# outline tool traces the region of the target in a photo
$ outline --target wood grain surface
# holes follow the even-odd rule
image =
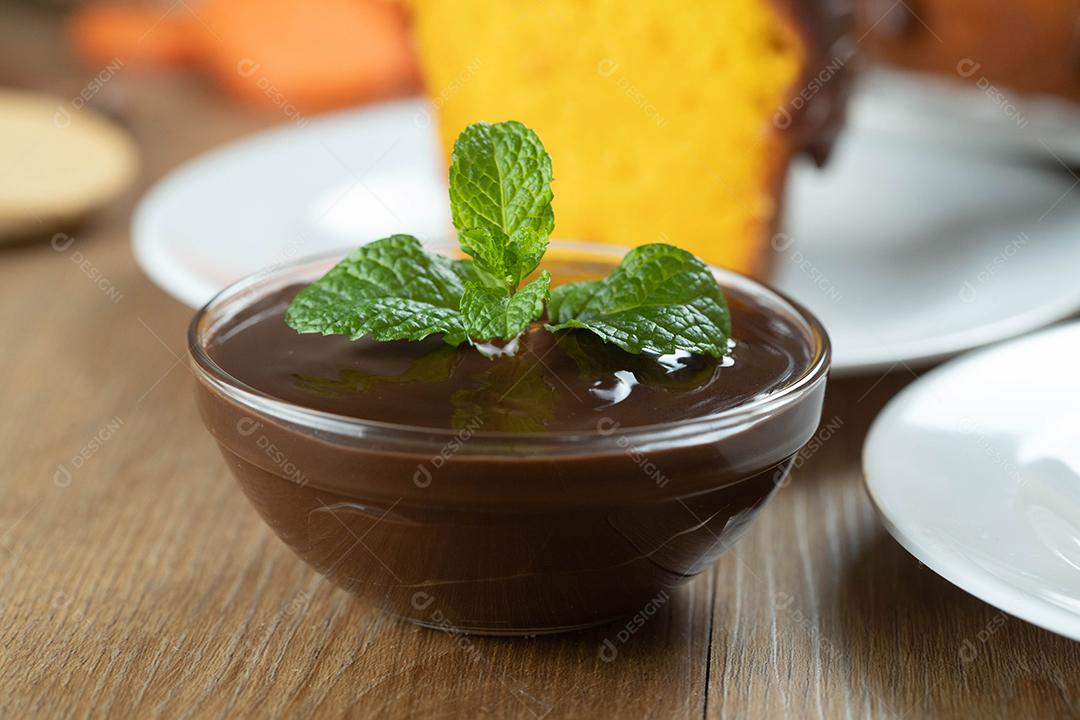
[[[140,185],[59,250],[45,239],[0,250],[0,399],[0,717],[531,717],[1051,718],[1080,716],[1080,646],[995,611],[922,567],[885,533],[863,491],[859,457],[868,424],[883,404],[915,374],[902,366],[887,375],[831,382],[823,422],[831,428],[731,553],[671,599],[638,631],[621,635],[619,625],[574,635],[521,639],[467,638],[388,620],[328,584],[294,557],[248,506],[196,414],[183,337],[191,312],[150,283],[137,268],[129,246],[128,223],[134,200],[146,185],[193,155],[234,137],[281,121],[281,116],[226,106],[196,78],[143,74],[131,68],[111,79],[95,103],[115,113],[137,136],[145,161]],[[64,56],[57,17],[5,5],[0,16],[0,82],[75,96],[95,73]],[[604,639],[618,649],[614,659],[600,657]]]

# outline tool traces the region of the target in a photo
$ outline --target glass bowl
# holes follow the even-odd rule
[[[275,398],[232,377],[208,355],[207,342],[219,328],[255,299],[289,286],[314,281],[344,255],[340,252],[271,268],[240,281],[221,292],[195,315],[187,335],[200,413],[246,496],[269,526],[304,561],[342,587],[397,616],[427,626],[484,634],[529,634],[564,631],[611,621],[667,601],[672,590],[707,568],[736,539],[777,488],[792,460],[818,427],[829,364],[829,341],[819,322],[802,307],[760,283],[734,272],[713,269],[726,293],[787,319],[805,340],[809,363],[789,380],[764,396],[715,414],[666,424],[621,428],[601,420],[589,431],[516,433],[428,428],[363,420],[313,410]],[[607,246],[555,242],[544,259],[557,281],[581,278],[615,265],[625,251]],[[433,249],[454,252],[446,244]]]

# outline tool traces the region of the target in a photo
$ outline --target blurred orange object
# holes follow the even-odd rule
[[[198,58],[200,47],[199,37],[192,25],[193,18],[189,15],[169,13],[167,8],[143,5],[105,3],[81,6],[72,13],[68,28],[69,41],[78,55],[89,62],[96,64],[110,64],[118,59],[126,65],[137,65],[162,67],[189,64]]]
[[[289,103],[306,111],[389,96],[412,89],[418,84],[417,71],[403,14],[397,3],[380,0],[205,0],[198,13],[212,32],[207,32],[206,60],[217,81],[236,96],[262,102]]]
[[[403,10],[397,0],[204,0],[178,6],[91,5],[74,12],[69,33],[76,52],[92,63],[107,63],[118,57],[126,63],[162,66],[190,63],[205,69],[225,91],[238,99],[301,111],[313,111],[403,94],[419,87],[418,71]]]

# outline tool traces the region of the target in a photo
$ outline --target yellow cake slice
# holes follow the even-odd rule
[[[827,141],[838,114],[842,71],[846,61],[837,50],[842,22],[813,0],[410,0],[419,55],[446,153],[461,130],[474,121],[519,120],[537,131],[554,160],[556,237],[630,246],[653,242],[674,243],[711,262],[759,275],[768,267],[770,235],[774,232],[783,180],[792,154]]]

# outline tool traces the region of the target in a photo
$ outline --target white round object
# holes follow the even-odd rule
[[[1070,323],[958,359],[926,374],[897,395],[875,420],[865,444],[863,462],[868,491],[890,533],[919,560],[952,583],[1004,611],[1057,633],[1080,641],[1080,379],[1075,364],[1080,351],[1080,323]]]
[[[1064,97],[1022,92],[998,85],[979,73],[976,65],[960,67],[973,75],[966,80],[939,74],[898,69],[880,65],[871,65],[860,72],[849,110],[849,120],[853,126],[892,134],[898,137],[955,148],[962,147],[976,152],[1043,160],[1047,163],[1077,163],[1080,159],[1080,105]]]

